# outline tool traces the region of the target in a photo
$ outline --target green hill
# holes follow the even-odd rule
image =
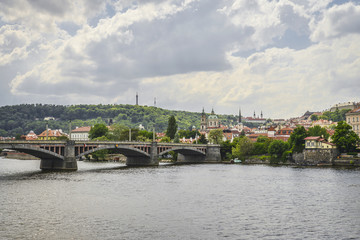
[[[46,123],[47,121],[50,129],[63,129],[64,132],[68,132],[69,122],[71,119],[72,128],[83,126],[91,126],[97,123],[118,123],[130,127],[138,127],[141,123],[146,129],[152,131],[154,126],[157,132],[164,132],[167,127],[168,119],[172,114],[176,118],[179,128],[184,129],[188,129],[194,126],[199,129],[201,113],[193,112],[168,110],[155,107],[117,104],[101,105],[73,105],[69,106],[45,104],[23,104],[19,105],[13,105],[0,107],[0,136],[15,136],[19,134],[26,134],[32,130],[37,134],[39,134],[46,129]],[[232,115],[217,115],[223,124],[228,124],[232,122],[236,122],[237,117]],[[53,117],[55,120],[44,121],[48,117]]]

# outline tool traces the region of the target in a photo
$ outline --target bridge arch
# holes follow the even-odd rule
[[[122,154],[127,157],[146,157],[150,158],[150,154],[136,148],[134,148],[130,146],[124,146],[118,145],[120,146],[112,145],[101,145],[103,146],[96,147],[77,155],[76,156],[77,159],[79,159],[84,156],[88,154],[90,154],[100,150],[113,150],[118,153]]]
[[[170,152],[171,151],[185,155],[195,155],[206,156],[206,153],[198,149],[182,147],[176,147],[174,148],[168,149],[159,153],[158,155],[161,156]]]
[[[56,153],[42,148],[29,145],[20,145],[12,146],[10,145],[5,148],[8,149],[15,150],[21,152],[34,156],[41,159],[48,159],[52,158],[60,160],[64,160],[64,156],[61,155]]]

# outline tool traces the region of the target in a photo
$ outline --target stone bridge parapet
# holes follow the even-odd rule
[[[126,164],[130,166],[155,166],[159,164],[159,157],[172,151],[178,153],[178,162],[183,163],[190,163],[221,162],[220,149],[220,145],[200,144],[159,143],[155,142],[127,142],[95,141],[0,141],[0,148],[5,149],[12,149],[30,154],[41,159],[40,168],[44,170],[77,170],[77,160],[83,156],[101,150],[110,149],[126,156],[127,160]]]

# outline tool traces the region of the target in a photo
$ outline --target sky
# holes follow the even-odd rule
[[[201,112],[203,108],[209,113],[213,107],[215,113],[237,115],[240,109],[243,116],[260,115],[261,110],[265,118],[287,118],[301,116],[307,111],[322,111],[338,103],[360,101],[360,0],[345,1],[315,0],[225,0],[221,1],[205,0],[62,0],[0,0],[0,106],[27,103],[60,104],[66,105],[79,104],[135,104],[137,91],[140,105],[153,106],[156,97],[156,106],[167,109]]]

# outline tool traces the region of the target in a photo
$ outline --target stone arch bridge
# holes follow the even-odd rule
[[[127,157],[126,165],[131,166],[155,166],[159,164],[159,157],[172,151],[179,153],[177,163],[205,163],[210,162],[215,163],[221,161],[220,149],[220,145],[204,144],[184,144],[148,142],[111,142],[89,141],[2,141],[0,144],[0,149],[12,149],[32,155],[41,159],[40,168],[44,170],[77,170],[77,160],[86,155],[100,150],[109,149],[117,153],[121,153]]]

